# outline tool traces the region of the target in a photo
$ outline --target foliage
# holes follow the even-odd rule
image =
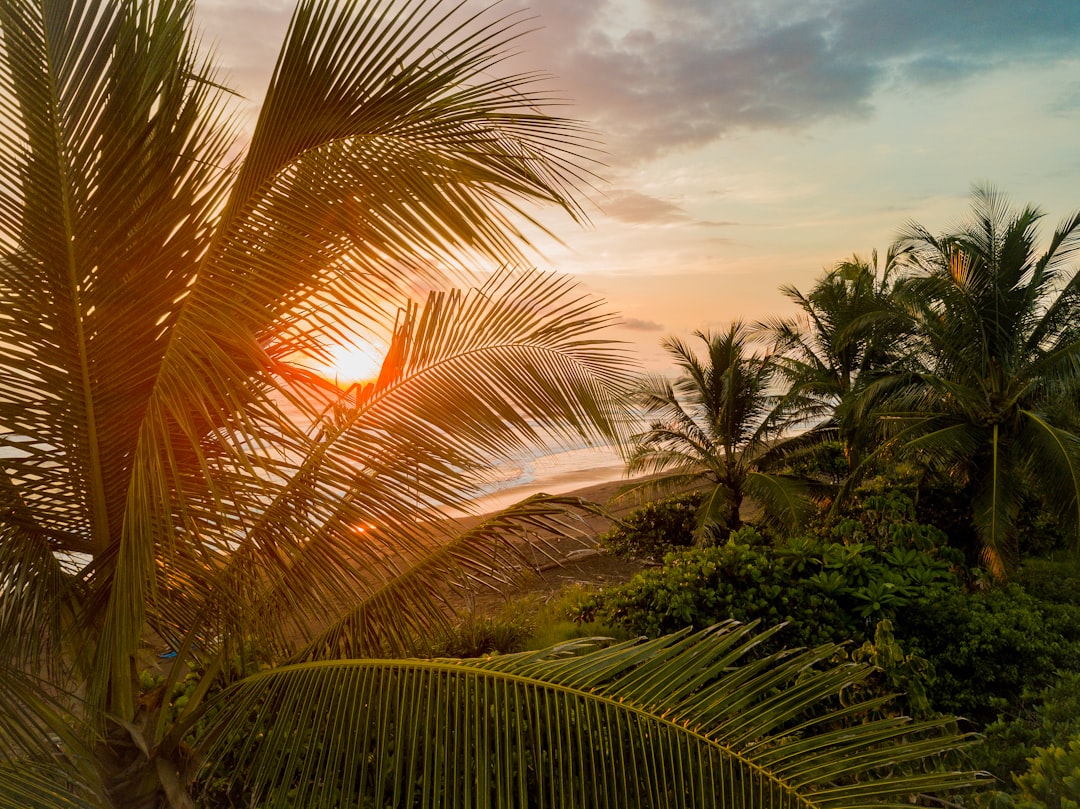
[[[837,714],[865,714],[871,706],[863,702],[808,720],[809,709],[865,680],[868,666],[830,663],[838,647],[760,655],[761,638],[730,624],[702,632],[595,649],[591,642],[472,661],[342,661],[332,665],[273,669],[233,685],[218,720],[227,729],[258,715],[239,751],[240,772],[265,773],[254,799],[263,808],[337,806],[342,796],[360,794],[376,805],[441,806],[450,801],[448,790],[463,789],[474,806],[709,806],[829,807],[902,806],[905,794],[973,784],[971,774],[926,770],[959,741],[944,721],[914,723],[896,716],[836,729]],[[273,735],[299,734],[323,750],[317,761],[280,754]]]
[[[438,631],[434,637],[419,646],[417,653],[423,656],[440,657],[472,658],[490,654],[501,654],[521,651],[528,647],[529,640],[535,632],[535,626],[530,617],[522,613],[511,614],[505,613],[493,616],[472,614],[467,616],[449,628]]]
[[[1068,746],[1069,740],[1080,734],[1080,672],[1066,672],[1059,675],[1052,685],[1036,693],[1027,691],[993,722],[982,729],[984,742],[972,749],[972,762],[976,769],[992,772],[1006,787],[1011,786],[1012,776],[1027,769],[1027,761],[1038,749],[1053,746]]]
[[[816,282],[808,294],[789,285],[780,290],[800,310],[797,316],[768,320],[758,325],[774,344],[776,367],[785,381],[791,421],[810,428],[797,442],[802,449],[796,457],[829,455],[825,443],[836,442],[844,464],[830,463],[827,470],[839,480],[851,474],[873,442],[876,426],[872,420],[854,417],[850,408],[856,394],[877,375],[891,368],[903,354],[905,336],[903,325],[888,311],[901,250],[896,246],[888,251],[883,269],[879,270],[876,250],[869,261],[855,256],[839,263]]]
[[[815,441],[787,455],[784,460],[790,472],[799,477],[825,481],[838,486],[851,472],[849,461],[845,455],[843,444],[839,441],[824,439],[816,436]]]
[[[904,695],[896,700],[914,717],[928,717],[933,714],[930,693],[933,682],[933,670],[929,661],[903,648],[893,633],[892,621],[882,618],[875,626],[872,640],[868,640],[852,652],[851,658],[854,662],[871,664],[877,674],[870,683],[872,696],[881,693]],[[855,689],[848,699],[859,697],[859,691]]]
[[[464,662],[384,660],[453,622],[464,589],[512,581],[522,570],[521,542],[538,531],[562,531],[571,499],[535,497],[466,529],[446,516],[478,493],[498,459],[532,446],[620,441],[628,359],[596,333],[612,318],[565,279],[522,269],[534,203],[556,205],[576,220],[593,164],[593,141],[578,123],[548,114],[548,93],[533,75],[507,75],[503,66],[523,21],[433,0],[300,0],[247,148],[237,148],[225,90],[191,31],[191,0],[4,0],[0,6],[0,413],[0,806],[188,807],[197,770],[220,800],[281,806],[342,807],[414,793],[420,806],[491,799],[623,806],[710,797],[723,806],[748,786],[768,805],[841,807],[972,783],[971,774],[934,771],[937,754],[961,742],[939,725],[884,721],[840,734],[791,727],[790,718],[865,676],[864,668],[821,666],[834,649],[774,655],[765,670],[735,665],[754,644],[738,629],[578,654],[579,648]],[[390,347],[376,381],[344,391],[307,370],[340,343],[361,342],[389,333]],[[143,683],[137,675],[160,642],[177,652],[171,671]],[[255,671],[232,671],[233,660],[252,647],[267,655]],[[850,756],[860,757],[875,777],[857,782],[847,770]],[[910,776],[884,771],[899,762],[927,772]],[[239,776],[238,792],[220,781],[222,770]]]
[[[1013,774],[1026,770],[1026,760],[1039,748],[1055,745],[1067,747],[1070,738],[1080,732],[1080,671],[1075,668],[1080,639],[1075,623],[1080,614],[1080,586],[1067,565],[1030,559],[1020,572],[1012,589],[1013,610],[996,609],[1006,616],[979,622],[990,637],[971,641],[985,649],[984,655],[1001,655],[979,671],[984,680],[974,684],[960,696],[980,709],[969,714],[985,741],[971,751],[974,767],[993,773],[1005,787],[1011,787]],[[944,673],[935,691],[935,704],[950,705],[957,682],[968,682],[961,662],[951,669],[954,651],[964,656],[968,652],[941,644],[941,657],[934,665]],[[968,596],[975,609],[984,608],[985,596],[977,593]],[[956,628],[957,635],[973,631],[977,623],[973,621]],[[932,638],[940,626],[931,620],[923,629]],[[1005,592],[989,596],[995,601],[1010,601]],[[984,694],[997,697],[996,705],[990,706]],[[1016,631],[1010,627],[1023,619],[1027,621]],[[916,638],[908,642],[921,647],[926,645]],[[1024,631],[1034,632],[1032,638],[1023,638]],[[1022,587],[1023,595],[1015,597]]]
[[[1040,748],[1030,760],[1030,768],[1015,779],[1021,791],[1020,797],[1016,802],[1017,809],[1080,809],[1080,732],[1068,741],[1067,748],[1055,745],[1045,748]]]
[[[1037,748],[1027,759],[1027,768],[1013,777],[1016,789],[1012,792],[998,791],[982,794],[979,800],[980,809],[1080,809],[1080,730],[1060,743]]]
[[[898,633],[911,649],[931,661],[936,677],[933,700],[935,709],[959,714],[983,728],[996,720],[1000,714],[1011,715],[1028,695],[1033,695],[1051,685],[1057,671],[1080,671],[1080,607],[1044,603],[1015,584],[974,593],[937,591],[908,607]]]
[[[601,638],[619,640],[628,640],[635,636],[624,628],[603,624],[598,621],[583,622],[576,619],[581,601],[592,595],[593,589],[581,583],[564,586],[556,593],[547,598],[527,597],[514,606],[515,610],[525,608],[533,618],[534,631],[528,642],[527,649],[538,650],[559,645],[572,640]]]
[[[1065,219],[1049,238],[1045,252],[1038,253],[1040,210],[1030,206],[1014,212],[1000,194],[987,187],[975,189],[970,220],[949,233],[936,237],[917,224],[910,227],[904,240],[903,280],[890,299],[905,320],[913,342],[906,366],[864,388],[853,414],[859,418],[877,417],[891,427],[892,446],[963,483],[989,568],[1000,579],[1016,571],[1021,551],[1017,522],[1022,496],[1031,491],[1074,538],[1080,530],[1080,444],[1073,402],[1080,379],[1080,340],[1075,317],[1080,281],[1073,260],[1080,245],[1080,212]]]
[[[778,373],[772,356],[749,352],[750,331],[738,321],[722,333],[694,333],[704,345],[704,357],[698,355],[690,345],[673,336],[661,343],[680,372],[674,383],[660,376],[644,377],[633,396],[651,422],[648,430],[633,437],[634,447],[627,466],[630,474],[659,473],[629,491],[654,495],[705,486],[705,499],[699,510],[697,534],[700,539],[709,532],[737,530],[741,525],[740,507],[748,494],[763,508],[765,520],[790,528],[801,523],[812,511],[805,483],[788,475],[767,472],[768,453],[783,424],[784,414],[780,399],[770,391]]]
[[[661,569],[642,571],[626,584],[606,590],[581,605],[580,617],[624,626],[651,637],[689,625],[706,626],[725,619],[789,624],[783,640],[800,645],[851,639],[862,640],[879,619],[894,619],[899,612],[938,593],[957,592],[960,584],[947,550],[939,550],[940,535],[929,527],[909,522],[890,522],[887,510],[867,517],[865,523],[851,518],[836,525],[832,538],[798,537],[767,545],[753,529],[743,529],[721,546],[668,554]]]
[[[186,786],[203,750],[188,748],[201,717],[212,714],[219,675],[243,648],[264,649],[273,661],[401,652],[416,635],[450,625],[462,590],[482,579],[504,583],[522,569],[516,541],[539,529],[560,531],[570,500],[534,499],[466,531],[439,510],[466,504],[499,458],[530,446],[619,440],[626,357],[596,333],[611,317],[565,279],[517,268],[530,248],[523,227],[534,204],[554,204],[576,219],[592,162],[592,141],[577,123],[551,115],[538,77],[507,74],[504,64],[524,21],[422,0],[300,0],[250,140],[238,149],[226,91],[193,35],[191,0],[15,0],[0,4],[0,402],[0,695],[0,805],[189,806]],[[307,370],[338,344],[390,335],[388,356],[375,383],[345,392]],[[159,642],[178,652],[159,698],[145,699],[137,673]],[[507,267],[473,286],[473,270]],[[50,797],[49,782],[66,784],[69,797]]]
[[[698,512],[705,498],[702,492],[689,492],[650,502],[634,510],[621,520],[610,530],[599,537],[599,545],[606,550],[617,555],[635,559],[645,559],[660,563],[668,552],[693,545],[698,521]]]

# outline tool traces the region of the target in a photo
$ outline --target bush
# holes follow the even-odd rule
[[[976,768],[992,772],[1003,784],[1011,784],[1013,773],[1023,772],[1028,766],[1027,760],[1036,754],[1038,749],[1053,746],[1067,747],[1071,738],[1080,736],[1080,672],[1067,672],[1058,677],[1052,685],[1033,696],[1029,693],[1023,694],[1006,714],[1001,715],[983,730],[984,742],[973,751],[973,763]]]
[[[614,554],[624,557],[661,562],[664,556],[671,551],[692,546],[694,542],[694,533],[697,523],[697,512],[703,502],[704,496],[701,492],[691,492],[652,502],[634,510],[614,528],[599,538],[599,545]]]
[[[1062,743],[1039,748],[1028,758],[1026,771],[1013,777],[1018,793],[992,792],[982,796],[979,802],[981,809],[1080,809],[1080,731]]]
[[[836,441],[824,441],[809,447],[805,448],[789,459],[788,468],[789,473],[800,478],[824,481],[838,486],[851,472],[842,442]]]
[[[497,616],[475,615],[466,617],[451,627],[437,632],[418,646],[414,653],[425,657],[474,658],[492,654],[505,654],[524,650],[535,629],[533,621],[525,613],[505,612]]]
[[[949,561],[939,558],[936,549],[922,550],[902,544],[886,548],[860,542],[848,544],[811,537],[794,539],[772,546],[765,545],[753,529],[742,529],[724,545],[669,554],[662,569],[642,571],[625,585],[605,590],[583,604],[578,619],[622,625],[632,632],[655,636],[691,625],[699,628],[731,618],[745,622],[760,619],[766,626],[784,622],[791,624],[779,640],[787,644],[809,645],[853,639],[861,643],[880,619],[893,619],[899,610],[938,591],[955,592],[960,585]],[[894,538],[903,542],[922,536],[917,529],[908,535],[896,530]]]
[[[1040,748],[1030,760],[1030,767],[1027,772],[1017,777],[1016,782],[1022,791],[1017,805],[1018,809],[1080,809],[1080,733],[1068,741],[1067,747],[1053,745],[1046,748]]]
[[[935,670],[934,707],[942,711],[961,715],[984,727],[997,720],[1000,714],[1010,718],[1037,693],[1053,684],[1058,672],[1080,671],[1080,607],[1042,602],[1014,583],[982,593],[939,592],[922,602],[911,603],[898,623],[898,632],[908,646],[931,661]]]

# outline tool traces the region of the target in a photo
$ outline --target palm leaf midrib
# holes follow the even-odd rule
[[[535,673],[523,674],[508,671],[503,668],[491,671],[465,661],[445,662],[437,659],[423,662],[420,669],[415,661],[392,659],[368,659],[361,661],[319,661],[295,664],[273,671],[253,675],[248,681],[253,684],[263,679],[270,679],[284,671],[327,671],[336,669],[351,670],[366,668],[373,670],[424,671],[438,672],[448,675],[466,676],[497,682],[511,682],[527,690],[536,688],[539,683],[547,691],[603,705],[614,711],[632,714],[645,722],[661,725],[677,735],[691,734],[728,757],[737,761],[796,800],[798,805],[807,809],[817,809],[817,805],[794,786],[744,752],[717,740],[696,727],[680,721],[678,712],[670,709],[661,713],[624,696],[611,697],[590,688],[576,686],[538,677]]]

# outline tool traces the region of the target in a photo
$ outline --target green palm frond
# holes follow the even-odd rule
[[[105,787],[92,764],[94,735],[71,716],[78,700],[67,703],[56,700],[54,685],[0,665],[0,807],[49,807],[98,807],[104,803]]]
[[[977,782],[975,775],[951,770],[939,757],[965,744],[945,720],[915,723],[901,717],[842,724],[836,720],[861,714],[882,701],[841,707],[836,696],[869,674],[866,666],[828,663],[836,647],[759,656],[750,629],[729,624],[702,632],[596,649],[586,641],[548,650],[469,661],[350,661],[305,664],[256,675],[228,690],[214,724],[221,745],[236,746],[255,801],[264,806],[359,806],[371,801],[412,806],[607,806],[828,807],[907,806],[910,795],[965,787]]]
[[[99,796],[81,794],[78,785],[72,781],[68,772],[56,766],[37,766],[23,762],[14,766],[8,763],[0,763],[0,809],[98,809],[105,804]]]
[[[748,496],[755,501],[762,504],[764,511],[764,519],[784,531],[795,531],[799,525],[804,525],[814,512],[814,504],[811,498],[811,488],[806,481],[790,475],[772,474],[752,470],[748,474],[744,485]]]
[[[1029,462],[1023,467],[1028,479],[1040,479],[1047,494],[1047,507],[1053,510],[1063,527],[1074,532],[1080,523],[1080,437],[1076,432],[1056,427],[1045,415],[1025,410],[1020,412],[1026,421],[1025,428],[1017,438]]]

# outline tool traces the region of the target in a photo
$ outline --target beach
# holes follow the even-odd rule
[[[530,459],[518,460],[506,466],[504,480],[497,484],[495,490],[474,500],[470,511],[476,515],[496,511],[537,493],[558,494],[570,494],[601,503],[605,502],[629,481],[625,473],[625,462],[611,447],[564,450]]]

